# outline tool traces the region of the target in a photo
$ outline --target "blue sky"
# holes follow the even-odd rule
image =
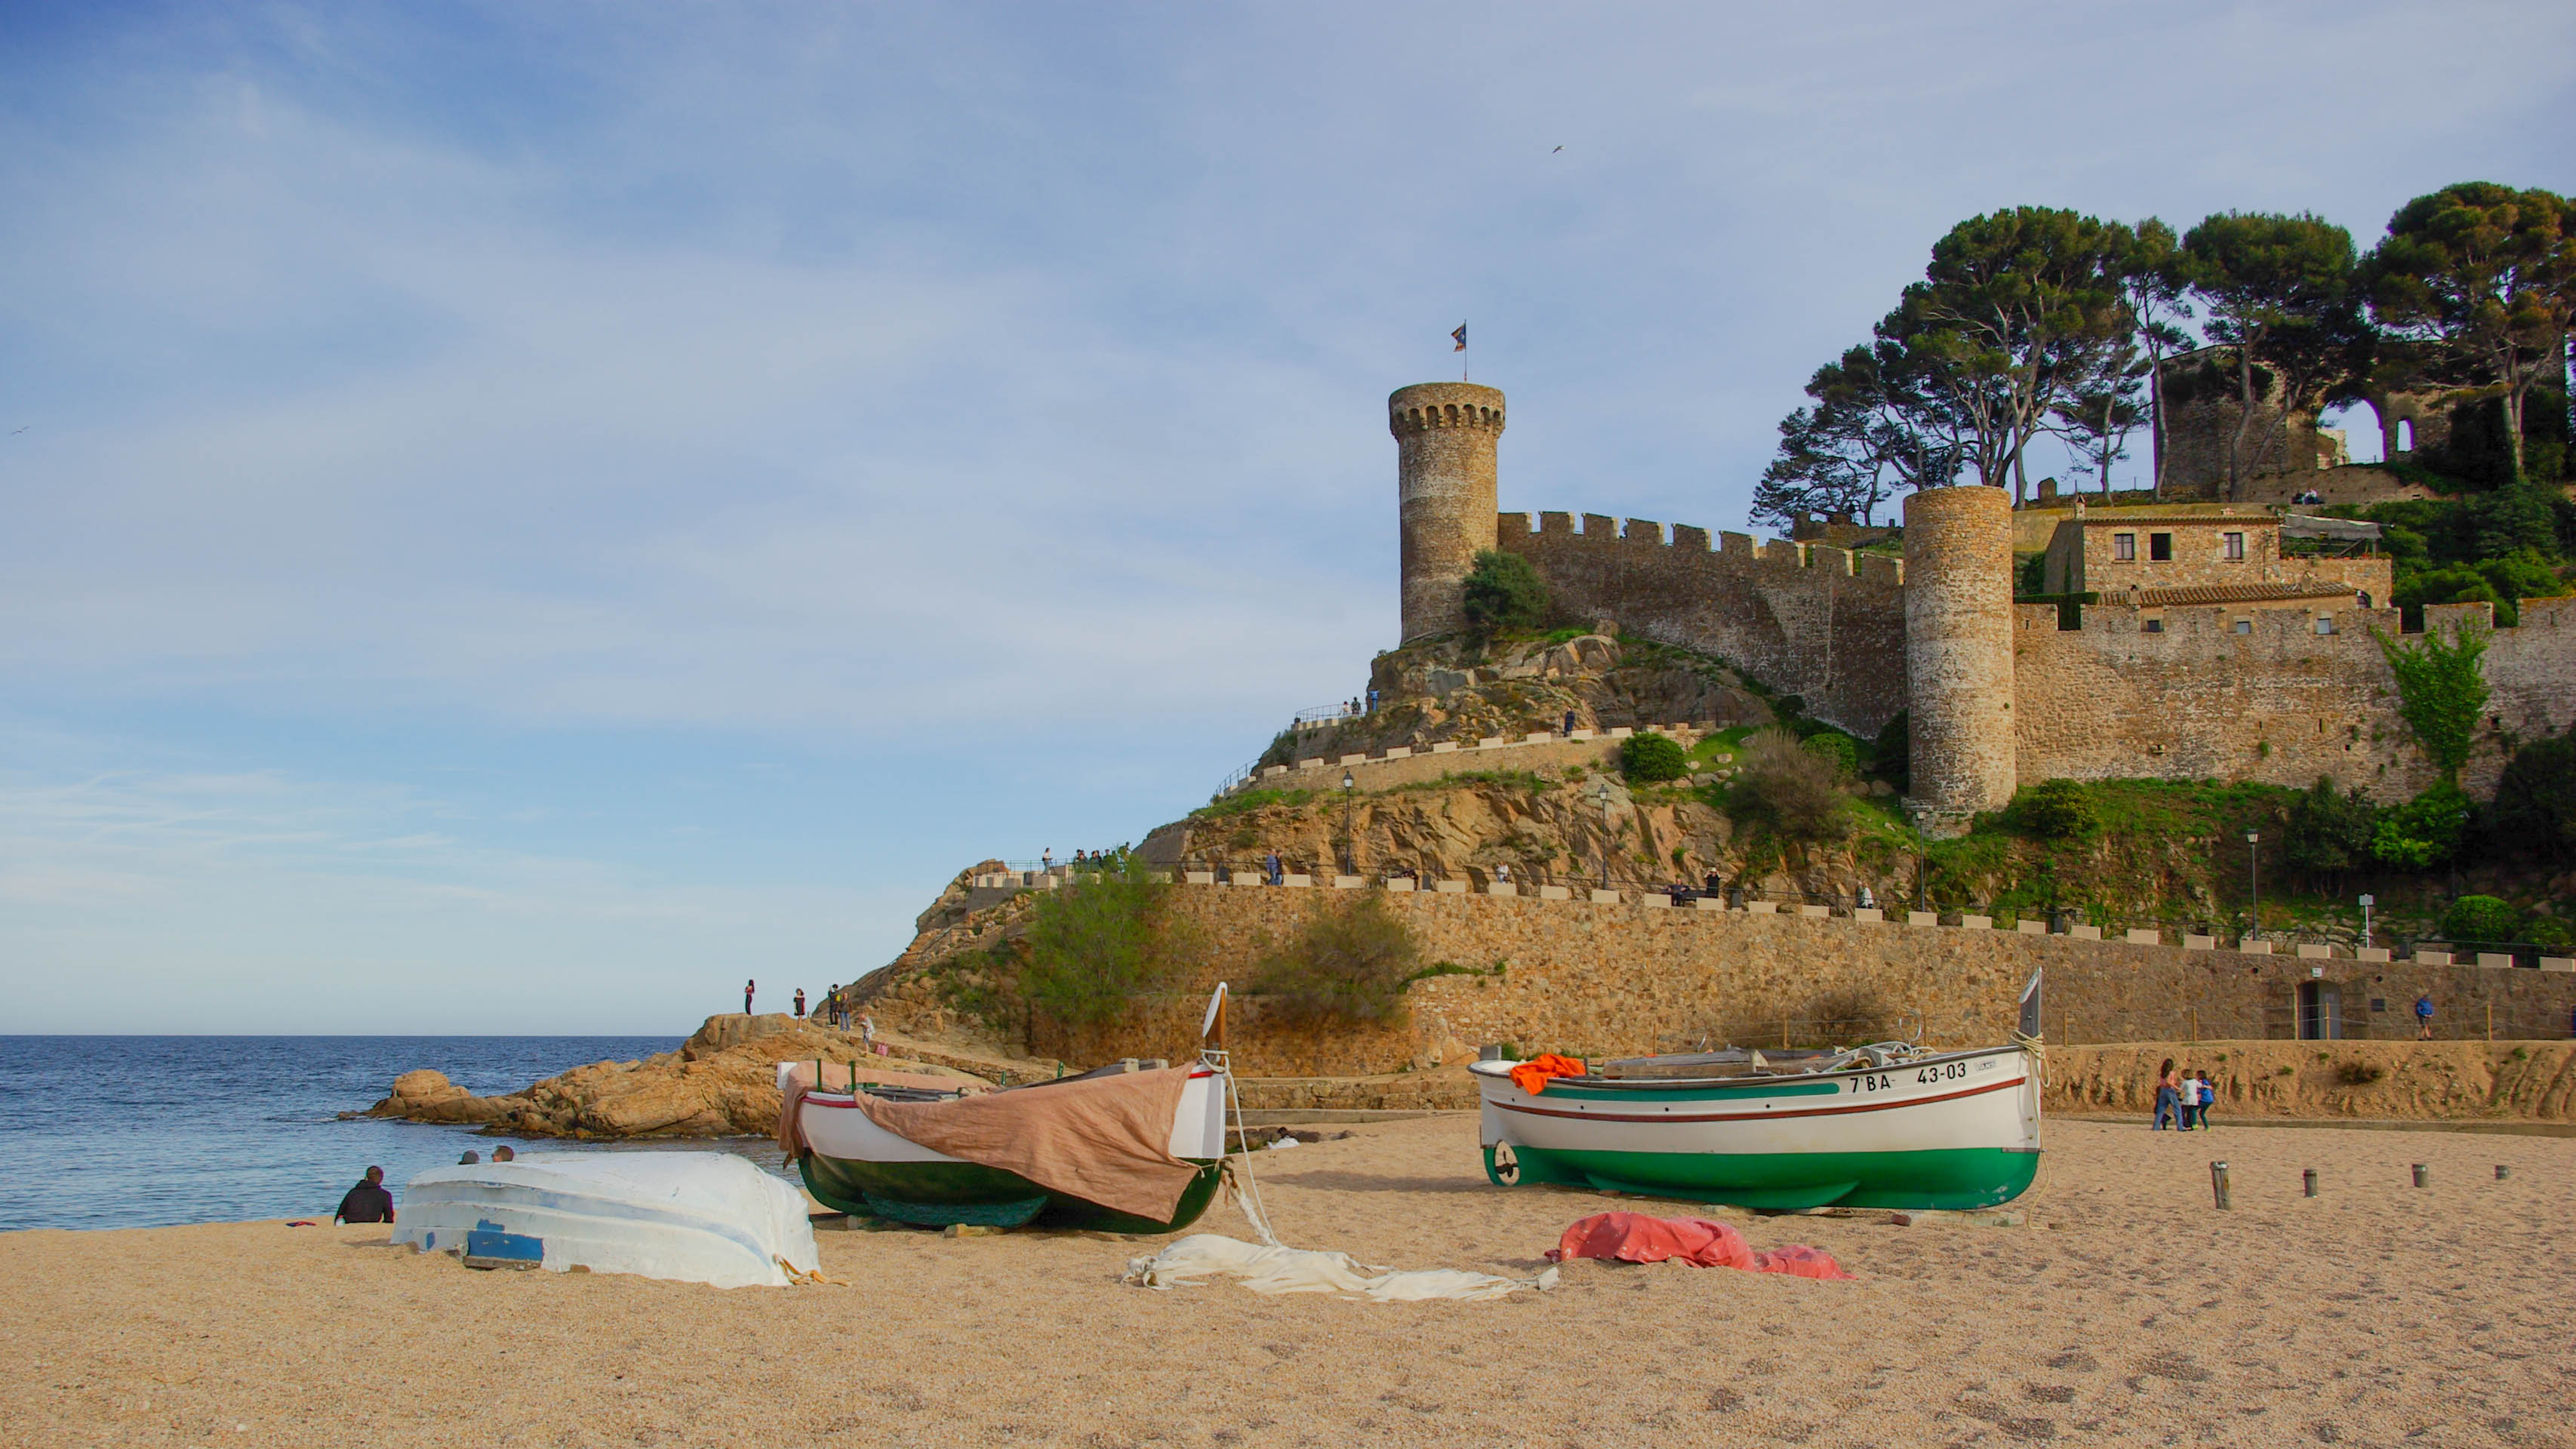
[[[2575,188],[2576,10],[2476,3],[2433,6],[767,6],[463,5],[11,6],[0,39],[0,1031],[686,1031],[756,974],[772,1002],[882,965],[939,884],[972,860],[1119,843],[1197,804],[1296,709],[1350,694],[1396,625],[1389,389],[1454,374],[1445,333],[1468,318],[1477,378],[1509,390],[1504,502],[1741,528],[1751,485],[1807,372],[1867,331],[1952,221],[2017,202],[2187,223],[2218,209],[2318,210],[2368,241],[2405,198],[2461,178]]]

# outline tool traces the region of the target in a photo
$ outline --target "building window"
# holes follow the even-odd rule
[[[2415,449],[2414,428],[2413,420],[2401,419],[2396,424],[2396,452],[2411,452]]]
[[[2224,558],[2229,561],[2242,561],[2246,558],[2245,547],[2245,535],[2240,532],[2229,532],[2222,535]]]
[[[2172,557],[2172,535],[2168,533],[2152,533],[2150,537],[2150,561],[2170,561]]]
[[[2136,558],[2136,534],[2123,532],[2113,535],[2113,556],[2116,562],[2134,562]]]
[[[2357,596],[2358,607],[2362,609],[2367,610],[2373,607],[2372,598],[2368,592],[2359,592]]]
[[[2148,617],[2141,622],[2142,633],[2164,633],[2164,621],[2158,617]]]
[[[2336,631],[2334,622],[2330,617],[2320,616],[2315,619],[2315,633],[2321,636],[2334,635]]]
[[[2250,618],[2239,618],[2233,621],[2233,633],[2250,635],[2252,627]]]

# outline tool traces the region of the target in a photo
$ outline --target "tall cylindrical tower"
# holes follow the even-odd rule
[[[2002,489],[1970,484],[1912,493],[1905,504],[1905,643],[1910,719],[1911,803],[1930,829],[1956,830],[1972,812],[2001,808],[2017,789],[2010,499]]]
[[[1469,384],[1430,383],[1400,388],[1389,397],[1390,428],[1398,443],[1402,640],[1455,631],[1463,627],[1462,590],[1476,553],[1496,547],[1497,439],[1505,424],[1505,397],[1499,389]]]

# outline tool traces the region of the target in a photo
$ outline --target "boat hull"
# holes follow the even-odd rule
[[[1131,1233],[1164,1233],[1184,1230],[1198,1220],[1217,1194],[1224,1146],[1225,1075],[1202,1067],[1193,1072],[1183,1092],[1168,1145],[1172,1155],[1198,1168],[1168,1220],[1153,1220],[1047,1188],[1008,1170],[972,1163],[929,1149],[884,1129],[852,1105],[847,1094],[808,1093],[799,1101],[799,1126],[805,1146],[798,1160],[809,1193],[836,1211],[889,1218],[918,1225],[1049,1226]]]
[[[1509,1063],[1477,1063],[1486,1169],[1497,1184],[1553,1183],[1774,1210],[1833,1206],[1957,1210],[1996,1206],[2027,1190],[2039,1161],[2039,1079],[2036,1060],[2018,1046],[1940,1056],[1879,1069],[1737,1081],[1551,1081],[1543,1093],[1525,1093],[1508,1079]]]

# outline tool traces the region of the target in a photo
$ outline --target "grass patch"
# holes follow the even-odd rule
[[[1216,819],[1245,814],[1275,806],[1302,806],[1316,798],[1317,791],[1301,788],[1267,788],[1241,792],[1192,811],[1190,819]]]
[[[1431,780],[1401,784],[1379,793],[1387,794],[1481,786],[1495,787],[1527,794],[1537,794],[1548,788],[1549,782],[1535,772],[1523,770],[1479,770],[1447,773]]]

